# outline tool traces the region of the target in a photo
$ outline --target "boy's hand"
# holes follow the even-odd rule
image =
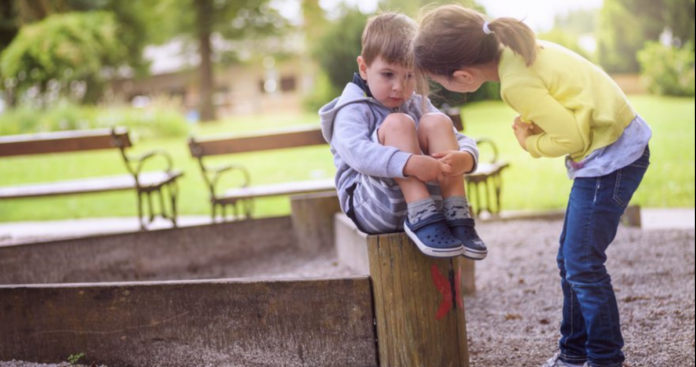
[[[469,172],[473,169],[474,159],[470,153],[453,150],[434,154],[431,156],[439,161],[452,167],[452,171],[448,174],[445,174],[445,177],[461,176]]]
[[[431,157],[420,155],[413,155],[407,162],[403,172],[407,176],[414,176],[418,179],[423,182],[441,181],[445,176],[450,174],[452,170],[452,167]]]

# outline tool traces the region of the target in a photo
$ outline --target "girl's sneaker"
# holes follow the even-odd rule
[[[415,224],[411,224],[407,218],[405,222],[404,229],[409,238],[415,243],[421,252],[428,256],[439,258],[449,258],[462,255],[464,251],[464,247],[459,239],[453,235],[448,227],[445,216],[441,214],[435,214],[432,216],[420,221]]]
[[[475,227],[475,221],[471,217],[466,219],[457,219],[449,221],[447,223],[453,235],[460,240],[464,247],[464,251],[463,256],[473,260],[482,260],[486,257],[488,252],[487,247],[477,234]]]
[[[560,353],[557,353],[555,356],[550,359],[544,364],[540,367],[588,367],[588,363],[580,364],[571,364],[564,362],[560,360]]]

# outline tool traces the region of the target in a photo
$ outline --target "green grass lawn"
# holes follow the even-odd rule
[[[694,207],[695,137],[694,99],[680,99],[643,96],[633,96],[631,100],[639,112],[653,126],[654,136],[651,146],[653,163],[634,201],[645,207]],[[504,173],[503,207],[507,210],[559,209],[565,206],[572,181],[567,179],[562,159],[533,159],[519,147],[510,129],[515,113],[500,102],[485,102],[470,105],[463,110],[467,136],[493,138],[498,146],[501,158],[511,162],[511,168]],[[125,170],[117,151],[53,155],[0,159],[0,187],[17,184],[55,181],[75,178],[123,174]],[[136,216],[135,195],[131,191],[39,199],[21,199],[0,201],[0,222],[96,217]],[[251,169],[253,184],[269,183],[333,177],[334,171],[331,155],[326,146],[321,146],[270,152],[241,154],[211,159],[210,163],[239,163]],[[185,139],[138,140],[132,153],[138,153],[157,148],[166,150],[172,154],[177,168],[184,171],[185,175],[180,181],[180,215],[209,214],[208,194],[201,177],[197,162],[190,157]],[[191,134],[198,136],[268,130],[299,125],[318,124],[318,117],[313,114],[292,117],[282,116],[239,119],[215,124],[195,126]],[[285,198],[257,200],[256,208],[258,216],[281,215],[289,212],[289,201]],[[482,159],[487,156],[484,147]]]

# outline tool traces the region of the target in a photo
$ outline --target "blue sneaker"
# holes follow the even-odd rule
[[[414,242],[422,253],[428,256],[438,258],[449,258],[459,256],[463,254],[464,248],[460,240],[457,239],[448,228],[446,218],[441,214],[436,214],[413,225],[412,225],[407,218],[404,224],[404,229],[409,238]]]
[[[463,256],[473,260],[482,260],[486,257],[488,252],[487,247],[478,235],[475,229],[475,221],[471,217],[466,219],[458,219],[450,221],[447,221],[447,225],[454,236],[463,244],[464,248]]]

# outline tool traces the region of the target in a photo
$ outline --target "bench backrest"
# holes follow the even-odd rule
[[[52,153],[59,153],[131,147],[131,142],[128,134],[128,130],[124,128],[116,128],[114,129],[86,130],[82,131],[70,131],[8,136],[0,136],[0,157],[47,154]]]
[[[222,138],[200,139],[190,138],[189,145],[191,155],[196,158],[200,158],[208,156],[260,151],[328,144],[323,138],[320,127],[313,126],[279,131],[275,131],[271,134],[259,135],[239,135]]]

